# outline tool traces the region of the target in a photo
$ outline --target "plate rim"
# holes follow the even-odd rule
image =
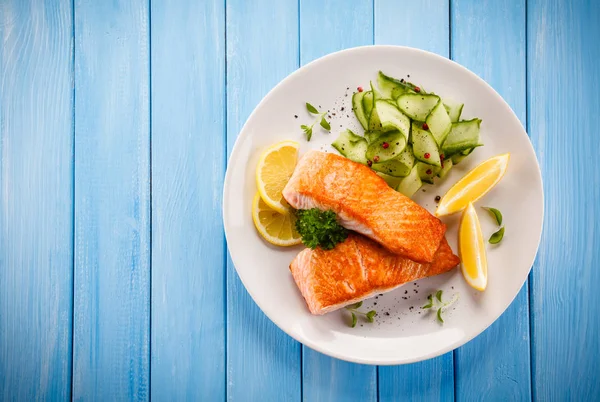
[[[365,45],[347,48],[326,54],[294,70],[281,80],[266,93],[248,116],[238,133],[228,158],[223,184],[221,210],[227,249],[237,275],[255,304],[272,323],[288,336],[305,346],[325,355],[341,360],[359,364],[387,366],[410,364],[435,358],[454,350],[465,345],[483,333],[504,314],[514,301],[523,288],[530,275],[538,255],[544,229],[545,203],[543,176],[538,158],[526,128],[508,103],[488,82],[466,67],[447,57],[422,49],[408,46],[394,45]],[[535,251],[532,256],[527,273],[518,290],[500,313],[494,315],[492,320],[478,332],[462,338],[458,341],[454,342],[443,348],[416,358],[400,359],[396,358],[385,361],[359,358],[341,355],[322,347],[318,343],[298,336],[287,331],[272,317],[265,310],[257,300],[253,291],[249,289],[238,269],[229,245],[228,227],[229,225],[227,216],[225,212],[227,199],[231,186],[231,180],[230,161],[234,159],[240,151],[240,139],[255,114],[279,87],[290,81],[314,64],[326,62],[330,58],[346,53],[351,53],[372,48],[387,51],[403,50],[410,52],[422,53],[437,59],[443,63],[450,63],[487,88],[507,109],[519,124],[526,136],[529,147],[528,151],[534,156],[536,168],[536,175],[539,180],[541,200],[541,215],[539,235],[536,241]]]

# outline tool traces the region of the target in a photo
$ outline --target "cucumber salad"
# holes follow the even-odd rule
[[[410,198],[426,183],[433,184],[435,177],[443,178],[453,167],[464,159],[477,147],[483,145],[480,141],[480,119],[460,120],[463,104],[439,96],[403,79],[398,80],[379,71],[376,86],[370,83],[370,90],[364,92],[361,87],[352,96],[352,108],[354,113],[364,130],[363,136],[348,130],[341,133],[331,145],[341,154],[353,161],[370,166],[375,171],[392,187]]]

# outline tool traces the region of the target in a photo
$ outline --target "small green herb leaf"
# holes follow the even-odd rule
[[[422,307],[422,309],[427,309],[432,308],[433,304],[433,302],[432,295],[429,295],[428,297],[429,303]]]
[[[484,209],[488,211],[495,219],[499,227],[500,226],[502,225],[503,217],[500,211],[497,209],[490,207],[481,207]]]
[[[312,127],[309,127],[304,130],[304,131],[306,135],[307,139],[307,141],[310,141],[312,136]]]
[[[437,310],[437,317],[438,321],[441,321],[439,322],[444,323],[444,319],[443,321],[441,314],[442,314],[442,310],[441,308]]]
[[[307,110],[311,113],[313,114],[317,114],[319,113],[317,109],[314,106],[307,102],[306,105]]]
[[[376,311],[374,310],[370,310],[366,315],[367,320],[371,323],[374,322],[374,316],[376,315]]]
[[[357,309],[361,307],[363,303],[363,301],[360,301],[356,303],[345,307],[347,308],[345,309]]]
[[[442,302],[442,292],[443,292],[442,290],[438,290],[435,295],[435,296],[439,302]]]
[[[326,130],[330,131],[331,129],[331,128],[330,124],[326,121],[324,117],[322,117],[320,123],[321,127],[322,127]]]
[[[503,238],[505,230],[505,228],[503,227],[498,230],[498,231],[491,235],[490,240],[489,238],[489,243],[493,244],[497,244],[501,242]]]
[[[356,326],[357,322],[357,316],[352,311],[351,316],[351,327],[354,328]]]
[[[306,130],[310,128],[309,126],[305,125],[301,125],[301,129],[306,131]]]

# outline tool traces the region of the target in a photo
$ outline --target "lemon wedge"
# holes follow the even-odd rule
[[[301,236],[296,230],[296,215],[293,213],[282,214],[270,208],[262,199],[258,192],[254,198],[252,204],[252,217],[257,230],[264,239],[270,243],[279,246],[293,246],[301,243]]]
[[[465,279],[470,286],[480,291],[485,290],[488,281],[487,274],[487,260],[484,241],[478,217],[472,203],[469,202],[462,216],[459,229],[459,251],[462,273]]]
[[[482,197],[488,192],[501,180],[505,173],[509,162],[510,154],[506,153],[491,158],[483,162],[469,172],[449,189],[447,193],[442,198],[435,213],[437,217],[453,214],[464,210],[468,203],[476,201]]]
[[[290,209],[282,195],[282,191],[291,177],[297,163],[299,144],[293,141],[284,141],[275,144],[266,149],[260,157],[256,172],[256,180],[259,194],[265,203],[272,209],[282,214],[288,213]]]

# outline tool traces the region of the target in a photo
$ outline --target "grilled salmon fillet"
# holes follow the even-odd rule
[[[414,261],[427,263],[432,261],[446,230],[445,224],[407,197],[389,187],[386,182],[368,167],[334,154],[316,151],[308,151],[300,160],[290,180],[283,191],[283,196],[290,205],[297,209],[305,209],[318,208],[322,210],[333,210],[337,215],[341,225],[364,235],[378,242],[392,252],[406,257]]]
[[[355,233],[350,233],[345,241],[337,244],[335,248],[327,251],[320,248],[302,250],[291,263],[290,268],[293,277],[312,314],[321,315],[360,301],[376,294],[390,291],[408,282],[446,272],[458,265],[459,259],[453,252],[444,237],[434,257],[433,262],[428,264],[420,264],[390,252],[374,241]]]

